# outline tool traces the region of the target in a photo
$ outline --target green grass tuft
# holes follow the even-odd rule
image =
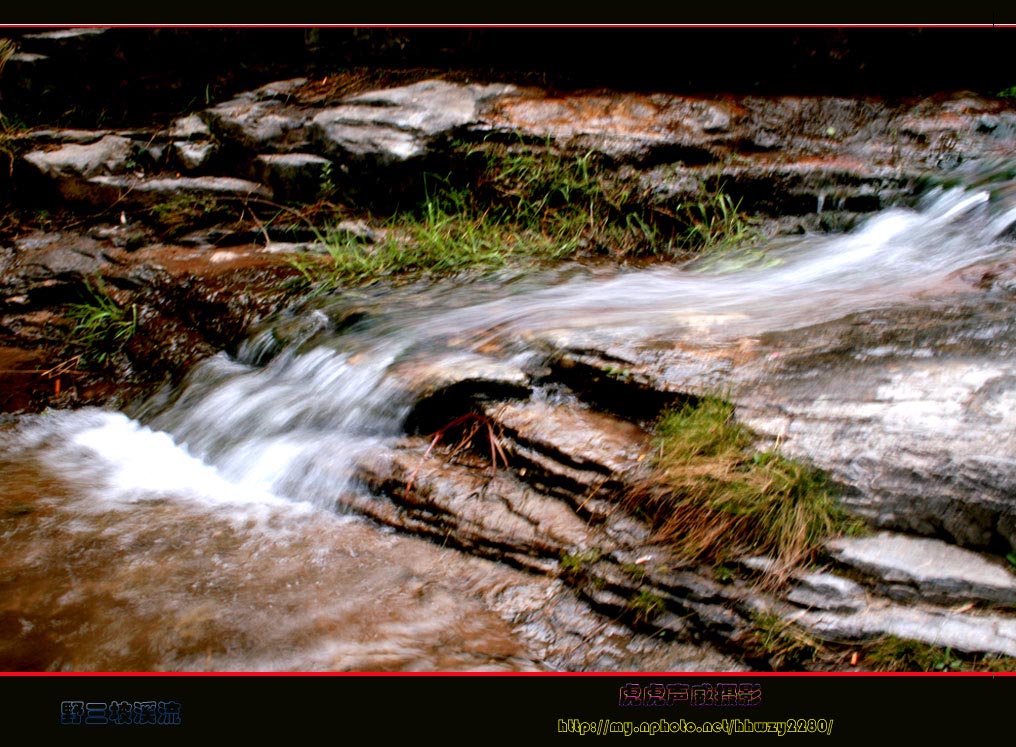
[[[2,75],[3,70],[9,60],[14,54],[16,52],[17,46],[14,42],[6,38],[0,38],[0,75]]]
[[[69,343],[80,351],[81,361],[87,365],[98,367],[105,366],[113,355],[121,351],[138,330],[137,306],[133,304],[128,308],[122,307],[113,300],[99,279],[93,282],[86,280],[88,300],[68,306],[66,315],[75,324],[68,336]]]
[[[736,201],[721,189],[715,192],[704,192],[696,201],[684,203],[679,210],[679,219],[686,225],[683,236],[682,246],[699,254],[715,252],[744,246],[756,242],[761,236],[753,222],[746,218],[741,210],[741,200]]]
[[[235,220],[237,216],[235,206],[230,205],[228,199],[207,195],[199,195],[180,193],[168,197],[163,201],[153,205],[146,210],[146,217],[153,226],[168,237],[173,238],[202,227]]]
[[[601,558],[601,552],[599,548],[592,548],[575,553],[564,552],[561,556],[559,573],[562,578],[574,584],[586,581],[591,567]]]
[[[666,604],[664,599],[652,592],[647,588],[642,588],[629,599],[626,606],[634,616],[636,624],[641,623],[649,623],[666,609]]]
[[[811,559],[826,538],[858,528],[858,522],[848,519],[836,502],[836,491],[819,470],[772,452],[753,452],[751,431],[735,421],[733,405],[714,396],[666,412],[657,423],[657,454],[652,477],[629,492],[625,500],[626,506],[647,518],[656,531],[656,536],[680,562],[707,562],[718,566],[744,555],[764,554],[775,560],[768,580],[780,581],[795,567]]]
[[[775,672],[789,670],[798,671],[806,669],[818,662],[823,652],[823,644],[798,626],[785,622],[779,615],[769,612],[759,612],[752,615],[752,629],[739,641],[748,658],[765,659]]]
[[[453,178],[428,175],[424,183],[424,199],[412,209],[396,214],[383,222],[387,238],[377,244],[368,244],[322,229],[328,257],[293,259],[302,284],[327,290],[346,284],[358,285],[397,276],[442,275],[494,270],[507,265],[527,265],[579,256],[608,255],[620,258],[650,257],[673,258],[749,240],[753,236],[732,199],[724,194],[707,195],[677,216],[664,212],[604,168],[594,153],[566,159],[548,145],[538,148],[487,143],[466,149],[466,166]]]

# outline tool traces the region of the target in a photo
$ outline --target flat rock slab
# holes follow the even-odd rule
[[[485,128],[518,133],[587,149],[591,148],[615,158],[644,159],[655,151],[671,151],[670,156],[709,162],[717,160],[710,147],[728,138],[734,108],[722,102],[657,94],[623,94],[601,95],[577,94],[558,97],[522,96],[501,101],[484,123]]]
[[[529,392],[530,378],[522,369],[510,362],[467,351],[455,351],[431,356],[418,356],[396,364],[391,368],[391,375],[405,383],[405,388],[417,393],[418,399],[422,400],[451,389],[469,385],[470,391],[509,392],[520,394]]]
[[[313,117],[308,128],[311,138],[326,155],[343,159],[364,160],[383,165],[403,162],[425,155],[431,145],[437,138],[476,121],[482,102],[512,90],[509,86],[497,85],[484,86],[455,84],[439,80],[428,80],[407,86],[370,92],[346,99],[341,105],[322,111]]]
[[[42,303],[48,305],[60,302],[76,302],[86,278],[107,273],[119,264],[116,249],[91,238],[72,233],[60,234],[32,234],[16,241],[6,261],[0,262],[0,307],[14,308]]]
[[[107,135],[89,144],[69,144],[54,150],[37,150],[29,153],[23,158],[44,175],[50,177],[61,177],[70,176],[84,178],[104,174],[116,173],[122,171],[132,151],[132,143],[129,139],[113,135]]]
[[[200,197],[242,198],[259,197],[269,199],[273,196],[271,190],[263,185],[237,178],[207,176],[139,179],[127,177],[99,176],[88,180],[87,185],[92,188],[89,199],[100,204],[121,200],[133,204],[154,204],[177,195]]]
[[[888,635],[908,640],[920,641],[932,645],[970,653],[991,653],[1016,657],[1016,619],[990,614],[979,615],[961,614],[943,610],[929,610],[916,607],[889,604],[880,608],[870,608],[854,615],[842,615],[832,612],[794,613],[792,620],[819,634],[835,638],[851,638],[862,639]]]
[[[945,601],[980,600],[1009,604],[1016,602],[1016,577],[1000,564],[991,562],[981,555],[935,539],[919,538],[883,531],[873,537],[841,538],[827,544],[827,549],[838,561],[892,584],[899,584],[910,588],[920,597]]]

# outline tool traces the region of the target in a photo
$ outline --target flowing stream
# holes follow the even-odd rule
[[[221,353],[196,367],[182,385],[124,413],[92,409],[27,416],[0,436],[0,529],[0,669],[223,670],[282,669],[531,669],[547,667],[506,613],[487,604],[493,589],[520,583],[507,569],[398,534],[337,510],[338,495],[364,489],[355,478],[356,463],[403,433],[404,421],[427,378],[464,370],[518,371],[544,355],[538,343],[566,334],[572,340],[684,340],[702,348],[773,331],[790,330],[946,291],[958,270],[1012,255],[1016,210],[1003,188],[983,186],[931,190],[916,208],[886,209],[849,234],[779,239],[764,247],[690,265],[635,270],[571,267],[490,282],[450,282],[319,299],[254,334],[234,357]]]

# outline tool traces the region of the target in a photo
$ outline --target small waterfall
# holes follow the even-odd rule
[[[728,272],[699,271],[695,266],[660,266],[638,271],[578,271],[563,278],[555,272],[507,288],[441,283],[403,293],[390,291],[365,322],[332,333],[328,303],[302,313],[281,351],[273,329],[263,330],[243,347],[237,360],[220,353],[196,367],[170,401],[140,409],[145,426],[212,470],[238,488],[329,508],[341,491],[356,488],[351,482],[354,463],[386,439],[397,437],[414,398],[413,383],[405,373],[414,359],[497,349],[500,356],[525,356],[524,340],[563,329],[630,336],[692,337],[699,343],[812,324],[860,310],[905,301],[908,295],[936,285],[954,271],[1012,250],[1008,235],[1016,218],[1016,208],[994,204],[989,191],[954,188],[932,190],[915,209],[894,208],[872,217],[853,233],[780,240],[767,247],[768,266]],[[124,423],[114,419],[107,424],[110,442],[120,443]],[[89,444],[99,449],[103,430],[89,423]],[[165,463],[165,455],[153,446],[151,462]],[[154,485],[167,478],[160,470],[150,470]],[[143,453],[131,452],[132,463],[146,464]]]

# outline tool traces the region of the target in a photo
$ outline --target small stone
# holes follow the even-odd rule
[[[174,121],[169,130],[169,137],[175,140],[185,140],[204,139],[210,136],[211,132],[207,125],[197,114],[192,114],[178,119]]]
[[[214,144],[206,142],[202,143],[194,143],[183,141],[177,141],[172,144],[172,152],[174,159],[184,171],[197,171],[207,165],[215,150]]]

